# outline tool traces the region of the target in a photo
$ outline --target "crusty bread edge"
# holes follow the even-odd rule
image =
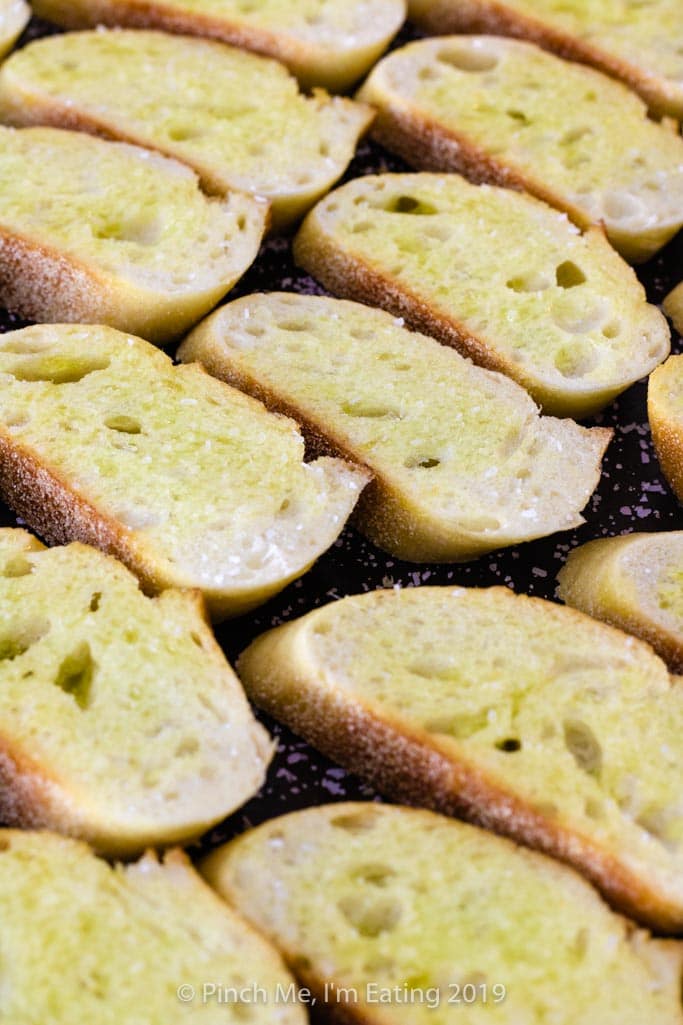
[[[672,356],[651,374],[648,381],[647,408],[652,439],[657,457],[664,475],[679,501],[683,503],[683,420],[679,421],[671,418],[666,399],[666,383],[668,374],[674,372],[675,365],[683,368],[683,356]]]
[[[617,910],[665,934],[677,934],[683,927],[683,909],[672,907],[665,893],[646,884],[643,878],[590,838],[559,825],[518,797],[505,783],[468,761],[464,751],[455,757],[452,743],[440,744],[438,738],[387,712],[378,713],[357,694],[347,698],[341,688],[321,687],[303,670],[297,673],[287,659],[292,646],[305,643],[305,636],[315,615],[311,614],[262,634],[239,656],[237,673],[254,703],[301,735],[307,742],[393,799],[449,815],[455,815],[536,849],[580,870]],[[567,608],[568,617],[585,618],[583,613]],[[281,688],[284,698],[276,692]]]
[[[380,40],[348,53],[338,48],[311,45],[286,33],[231,20],[229,15],[217,17],[198,10],[192,12],[151,0],[91,0],[72,4],[65,0],[34,0],[33,6],[36,14],[70,29],[103,25],[112,27],[155,28],[172,33],[208,37],[279,60],[289,68],[305,88],[321,86],[336,92],[343,92],[352,86],[381,55],[403,23],[406,9],[405,1],[401,0],[401,21],[391,24]]]
[[[670,115],[680,120],[683,116],[683,91],[662,77],[603,49],[599,46],[545,22],[539,17],[517,12],[508,5],[491,0],[437,0],[423,5],[418,2],[408,14],[411,20],[431,33],[437,35],[461,32],[496,34],[531,41],[564,58],[584,63],[624,82],[642,97],[656,116]]]
[[[625,582],[620,569],[620,559],[627,549],[653,535],[633,533],[607,539],[599,539],[580,546],[571,551],[557,578],[558,582],[557,595],[566,604],[616,628],[632,634],[650,645],[675,673],[683,672],[683,640],[652,617],[645,608],[633,607],[637,599],[634,593],[631,603],[624,589]],[[616,608],[608,608],[600,594],[604,588],[609,588],[609,600]]]

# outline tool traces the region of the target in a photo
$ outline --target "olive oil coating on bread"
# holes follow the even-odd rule
[[[653,940],[607,908],[588,884],[558,863],[468,825],[427,812],[378,804],[338,803],[275,818],[208,856],[201,868],[208,880],[277,945],[294,971],[338,1020],[378,1025],[488,1025],[598,1025],[681,1025],[680,993],[681,944]]]
[[[261,636],[239,657],[238,672],[252,700],[327,754],[392,796],[470,819],[576,865],[622,910],[660,931],[683,933],[683,810],[680,797],[683,781],[683,680],[670,674],[648,646],[576,611],[542,600],[515,595],[506,588],[474,589],[424,586],[399,590],[382,590],[337,601]]]
[[[206,624],[202,603],[197,592],[166,590],[157,598],[144,597],[131,573],[113,558],[80,543],[48,549],[24,530],[3,528],[0,533],[0,815],[5,824],[49,828],[84,838],[108,855],[132,855],[148,846],[191,841],[251,797],[263,783],[272,748],[265,730],[254,720],[241,687]]]
[[[45,325],[3,335],[0,339],[0,483],[4,498],[40,535],[53,542],[81,539],[121,558],[152,593],[171,586],[200,588],[214,617],[238,614],[259,604],[300,575],[335,541],[369,477],[367,471],[327,457],[305,464],[303,439],[293,421],[268,413],[260,403],[212,378],[196,365],[174,367],[168,357],[148,343],[109,328],[78,325]]]
[[[683,223],[683,141],[677,133],[649,119],[643,101],[622,84],[590,68],[563,60],[528,43],[493,36],[453,36],[419,41],[394,52],[376,66],[358,96],[379,109],[373,132],[378,140],[420,170],[460,171],[473,179],[523,189],[567,212],[580,227],[602,224],[612,245],[633,263],[647,260],[677,233]]]
[[[194,330],[178,351],[180,360],[201,362],[207,370],[300,422],[312,450],[341,456],[368,467],[375,477],[363,494],[354,521],[376,543],[398,557],[418,561],[456,561],[573,526],[598,481],[602,454],[611,436],[608,431],[582,428],[570,421],[541,416],[524,390],[501,375],[476,367],[452,350],[425,336],[409,332],[385,312],[342,300],[282,293],[249,296],[223,306]]]

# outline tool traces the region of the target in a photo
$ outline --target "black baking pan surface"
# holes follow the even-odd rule
[[[592,539],[630,532],[683,529],[682,510],[663,477],[652,446],[646,411],[646,382],[638,382],[598,416],[584,423],[614,428],[614,436],[604,459],[601,483],[584,512],[586,522],[580,528],[496,552],[472,562],[452,565],[420,565],[398,561],[375,547],[349,526],[334,545],[307,574],[253,613],[220,625],[215,633],[231,663],[254,637],[267,629],[344,596],[392,586],[453,585],[476,587],[504,585],[518,592],[554,600],[557,574],[571,548]],[[259,712],[259,716],[279,743],[263,790],[244,807],[204,837],[201,846],[206,851],[252,825],[285,812],[332,801],[378,799],[378,795],[355,776],[336,766],[286,729]],[[233,299],[252,292],[281,290],[325,295],[324,290],[293,264],[290,237],[266,240],[255,263],[226,298]],[[659,304],[670,289],[683,278],[683,231],[656,258],[636,269],[651,302]],[[411,170],[405,164],[371,142],[363,142],[344,180],[368,174]],[[18,45],[55,30],[34,19]],[[0,310],[0,332],[23,327],[27,322]],[[10,510],[0,504],[0,526],[14,526],[18,522]],[[672,352],[682,351],[681,337],[672,333]],[[398,45],[417,35],[405,30],[397,40]]]

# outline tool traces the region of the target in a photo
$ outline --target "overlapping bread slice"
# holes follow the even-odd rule
[[[474,179],[521,188],[565,211],[579,226],[602,225],[614,247],[632,262],[645,261],[675,235],[683,224],[683,141],[677,133],[648,119],[644,102],[622,84],[590,68],[554,56],[529,43],[493,36],[451,36],[412,43],[379,62],[358,96],[379,108],[374,130],[377,139],[421,170],[461,171]]]
[[[346,90],[367,71],[383,52],[403,22],[406,12],[406,0],[294,0],[153,0],[35,0],[33,7],[38,15],[68,28],[96,27],[100,25],[160,28],[171,32],[211,37],[278,59],[288,66],[306,87],[321,86],[337,91]]]
[[[649,378],[647,404],[652,439],[659,462],[666,478],[679,500],[683,502],[683,355],[673,355]]]
[[[168,356],[144,341],[101,326],[44,325],[7,334],[0,338],[0,489],[4,498],[40,535],[56,543],[81,539],[117,556],[139,576],[148,591],[174,586],[200,588],[214,617],[237,614],[260,603],[300,575],[335,541],[369,476],[367,471],[327,457],[305,464],[303,439],[293,421],[268,413],[260,403],[214,379],[197,366],[174,367]]]
[[[261,786],[272,751],[267,735],[253,717],[243,691],[206,624],[198,593],[166,590],[157,598],[144,597],[135,578],[113,558],[80,543],[47,549],[23,530],[0,529],[0,819],[5,824],[45,827],[82,837],[107,854],[129,855],[150,846],[192,840],[245,802]]]
[[[0,118],[13,125],[48,125],[85,130],[156,149],[193,167],[207,191],[220,194],[235,189],[265,197],[271,202],[272,226],[280,229],[301,215],[336,182],[353,156],[356,144],[372,117],[370,109],[345,98],[328,98],[323,92],[307,98],[299,92],[296,80],[278,63],[216,42],[149,31],[103,31],[60,34],[38,40],[13,55],[0,72]]]
[[[424,811],[366,803],[343,803],[308,809],[271,820],[210,855],[200,868],[209,881],[278,946],[292,969],[336,1020],[384,1025],[446,1025],[450,1023],[518,1025],[644,1025],[680,1025],[681,943],[655,941],[609,910],[587,883],[559,864],[471,826]]]
[[[169,853],[161,863],[150,853],[135,864],[112,866],[94,856],[84,844],[50,834],[4,830],[0,832],[0,901],[3,911],[0,932],[3,955],[2,1016],[13,1025],[74,1025],[75,1021],[111,1025],[141,1023],[163,1025],[233,1025],[247,1017],[256,1025],[306,1025],[306,1016],[301,1004],[277,998],[292,989],[293,981],[276,951],[243,919],[212,893],[179,850]]]
[[[327,298],[274,293],[244,297],[219,309],[190,335],[178,351],[180,360],[201,362],[210,372],[263,400],[269,407],[296,417],[314,451],[341,455],[370,469],[374,479],[362,495],[355,522],[372,540],[398,557],[420,561],[450,561],[471,558],[499,547],[572,527],[581,522],[580,512],[599,480],[601,457],[610,438],[609,430],[583,428],[570,421],[541,416],[524,389],[502,376],[474,366],[456,352],[423,335],[411,333],[387,313],[363,305]]]
[[[683,334],[683,282],[680,282],[666,297],[663,304],[663,308],[667,315],[672,321],[679,334]]]
[[[338,601],[259,637],[240,658],[237,670],[251,699],[343,765],[375,783],[384,793],[442,811],[458,814],[576,865],[621,909],[659,930],[683,932],[683,746],[683,680],[669,676],[665,665],[646,644],[569,608],[515,594],[505,588],[477,589],[423,587],[375,592]]]
[[[9,51],[26,25],[30,17],[30,9],[25,0],[0,0],[0,57]]]
[[[669,352],[669,329],[658,309],[647,304],[644,290],[632,271],[595,229],[582,234],[565,216],[535,199],[507,189],[472,185],[460,176],[424,174],[372,175],[351,181],[331,193],[309,213],[294,243],[295,259],[335,294],[379,305],[491,369],[502,371],[524,386],[548,413],[580,417],[593,413],[658,364]]]
[[[144,149],[98,139],[82,133],[49,128],[0,129],[0,303],[31,320],[103,323],[140,334],[153,341],[166,342],[182,334],[215,305],[254,261],[266,223],[267,203],[237,192],[212,200],[200,190],[197,177],[187,166]]]
[[[683,51],[680,44],[683,33],[683,10],[678,0],[596,0],[592,3],[585,0],[409,0],[409,15],[417,24],[435,34],[458,32],[489,32],[529,39],[564,56],[593,65],[624,81],[639,93],[656,113],[667,114],[679,119],[683,116]]]
[[[635,533],[592,541],[572,551],[558,576],[558,595],[565,603],[646,640],[677,672],[683,670],[683,531],[664,531],[659,533]]]

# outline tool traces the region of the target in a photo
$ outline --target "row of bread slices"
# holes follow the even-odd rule
[[[69,29],[104,25],[160,28],[169,31],[211,37],[281,60],[307,88],[321,86],[337,91],[349,88],[372,67],[401,25],[406,15],[433,35],[451,32],[488,32],[524,38],[579,61],[590,64],[627,83],[646,100],[654,114],[680,118],[683,113],[683,53],[681,49],[682,17],[678,0],[610,0],[587,4],[582,0],[410,0],[314,0],[259,0],[158,0],[153,5],[137,0],[34,0],[35,13]],[[0,9],[0,47],[9,48],[27,21],[30,11],[24,0],[4,0]]]
[[[10,59],[0,76],[0,112],[4,121],[19,126],[43,124],[75,128],[150,147],[190,165],[213,195],[236,188],[271,200],[275,228],[289,224],[328,189],[348,164],[358,138],[376,115],[373,136],[419,169],[462,172],[474,179],[521,188],[563,210],[582,228],[601,223],[614,246],[631,261],[647,259],[681,228],[683,143],[674,124],[654,122],[637,94],[599,72],[549,54],[534,45],[493,36],[455,36],[423,40],[401,48],[377,64],[358,94],[359,103],[319,92],[306,98],[282,65],[219,43],[154,31],[116,30],[63,34],[32,43]],[[679,14],[678,45],[683,37],[683,15]]]
[[[224,306],[194,330],[179,349],[179,366],[151,344],[108,327],[88,325],[36,325],[0,337],[0,496],[32,528],[53,544],[80,539],[119,557],[139,577],[148,593],[175,586],[201,589],[213,619],[241,614],[266,600],[304,572],[338,537],[352,511],[359,530],[393,555],[413,561],[463,561],[504,546],[566,530],[583,522],[580,513],[600,478],[600,460],[612,432],[541,415],[526,392],[509,378],[476,366],[450,348],[407,329],[386,312],[343,300],[283,293],[249,296]],[[679,496],[683,490],[683,359],[673,356],[651,376],[649,405],[654,439],[664,468]]]
[[[276,818],[209,855],[198,868],[229,904],[220,904],[178,852],[112,868],[79,843],[47,832],[0,830],[2,1014],[13,1025],[72,1025],[74,1020],[169,1025],[177,1021],[300,1023],[313,997],[331,1011],[376,1023],[446,1021],[622,1025],[681,1023],[682,943],[656,941],[608,908],[585,880],[558,861],[569,862],[598,887],[615,908],[662,933],[683,933],[683,763],[680,755],[683,687],[648,646],[574,610],[498,588],[426,587],[378,591],[333,603],[257,638],[239,659],[238,671],[252,699],[390,796],[470,820],[483,829],[428,812],[374,804],[333,805]],[[146,598],[127,569],[87,545],[45,548],[23,530],[0,530],[1,809],[5,823],[52,829],[90,840],[102,854],[132,856],[146,846],[186,842],[247,799],[261,784],[272,749],[202,617],[197,596],[172,589]],[[603,553],[622,602],[624,582],[634,592],[633,612],[666,622],[675,603],[681,644],[683,535],[633,536]],[[302,987],[301,993],[263,937],[271,940]]]
[[[380,63],[360,94],[377,106],[376,136],[422,166],[464,170],[475,178],[523,186],[542,199],[506,189],[468,183],[457,174],[386,175],[357,179],[326,196],[310,213],[295,243],[295,258],[336,293],[384,306],[483,364],[513,377],[551,414],[581,416],[593,413],[660,362],[668,352],[669,333],[664,319],[648,305],[632,272],[593,225],[605,224],[611,241],[630,255],[649,255],[680,228],[683,191],[683,139],[647,118],[642,103],[622,86],[591,70],[559,60],[527,44],[480,36],[415,42]],[[34,320],[105,323],[161,343],[180,337],[232,287],[256,257],[271,201],[276,227],[300,216],[342,173],[372,115],[369,106],[341,98],[304,97],[281,65],[216,43],[153,32],[124,30],[60,35],[40,40],[8,59],[0,72],[0,115],[16,124],[52,123],[63,127],[1,129],[0,172],[0,298],[8,307]],[[70,126],[127,139],[127,144],[99,140]],[[680,314],[680,293],[675,289],[666,308],[676,321]],[[130,142],[162,150],[166,157]]]

